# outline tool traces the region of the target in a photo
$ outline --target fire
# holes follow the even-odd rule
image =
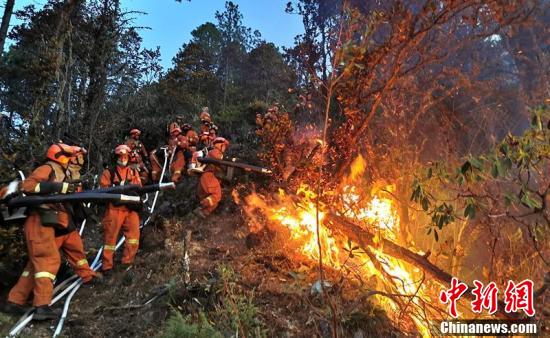
[[[300,253],[312,259],[319,260],[319,250],[317,236],[317,218],[321,226],[325,215],[323,203],[319,203],[319,210],[317,213],[317,196],[307,185],[302,185],[298,190],[296,195],[302,197],[296,201],[280,189],[275,202],[268,206],[262,197],[256,194],[249,195],[245,198],[247,206],[259,207],[271,221],[275,221],[289,230],[291,239],[297,243],[300,243]],[[321,241],[321,247],[326,249],[323,253],[323,258],[338,267],[339,257],[339,251],[335,241],[330,232],[326,227],[320,226],[319,232]]]
[[[368,191],[362,191],[360,181],[366,169],[366,162],[361,156],[353,162],[350,175],[343,180],[341,187],[334,191],[324,192],[322,197],[336,197],[340,200],[328,206],[318,201],[317,194],[309,186],[302,184],[295,195],[288,195],[282,190],[268,203],[266,197],[256,194],[251,194],[245,198],[245,210],[250,217],[254,218],[254,210],[258,209],[269,220],[271,225],[282,228],[289,232],[290,242],[296,245],[300,254],[315,261],[319,259],[319,247],[317,233],[318,226],[324,264],[336,269],[353,267],[366,279],[376,278],[385,291],[411,297],[402,302],[393,300],[387,297],[377,296],[378,302],[391,313],[401,313],[403,304],[408,302],[409,316],[423,336],[429,336],[430,332],[426,323],[425,315],[420,312],[422,301],[430,302],[425,283],[421,283],[422,277],[421,272],[384,253],[382,240],[397,242],[400,222],[395,203],[391,196],[394,186],[380,184]],[[354,254],[352,260],[348,250],[339,250],[349,241],[341,236],[336,237],[324,223],[328,211],[334,212],[351,219],[376,235],[375,239],[376,247],[369,247],[366,254]],[[372,258],[376,261],[375,265]]]

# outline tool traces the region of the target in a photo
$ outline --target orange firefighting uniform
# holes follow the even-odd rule
[[[149,156],[147,151],[145,147],[141,141],[130,137],[124,143],[130,148],[132,152],[130,158],[130,163],[133,165],[134,169],[138,171],[141,179],[142,184],[146,184],[149,179],[149,172],[147,167],[144,162]]]
[[[57,250],[61,249],[70,265],[79,277],[86,283],[96,276],[96,272],[91,269],[87,261],[82,240],[78,232],[74,229],[62,230],[64,229],[55,229],[55,245]],[[8,301],[20,305],[24,305],[29,297],[35,283],[31,272],[35,270],[30,259],[26,265],[21,276],[16,284],[11,290],[8,296]],[[78,177],[71,176],[72,179],[77,179]]]
[[[34,307],[49,305],[53,290],[53,283],[59,268],[61,260],[55,236],[55,229],[51,226],[43,226],[39,211],[55,213],[56,225],[57,229],[65,229],[69,227],[71,217],[63,205],[59,204],[48,204],[30,210],[30,213],[24,224],[24,230],[29,258],[29,261],[17,284],[11,290],[8,297],[8,301],[22,305],[27,301],[31,288],[34,294],[33,303]],[[40,182],[62,182],[66,180],[65,171],[60,164],[49,161],[39,167],[25,180],[21,184],[21,190],[26,193],[40,193]]]
[[[216,174],[221,174],[221,169],[217,166],[209,164],[206,167],[200,177],[197,189],[197,195],[200,202],[202,212],[207,215],[213,212],[217,207],[221,200],[222,194],[221,186]],[[207,157],[211,157],[217,159],[223,159],[223,153],[215,148],[208,152]]]
[[[113,268],[113,257],[119,233],[121,228],[126,239],[124,246],[122,261],[123,264],[131,264],[133,261],[137,252],[139,244],[140,231],[139,227],[140,223],[140,218],[138,213],[123,205],[115,205],[109,203],[102,221],[104,229],[103,271],[107,271]],[[117,165],[112,174],[110,169],[105,169],[100,180],[100,186],[104,188],[116,185],[134,184],[141,185],[140,177],[137,172],[128,166],[124,167]]]
[[[186,162],[184,153],[188,148],[188,141],[186,136],[182,135],[178,135],[169,138],[167,155],[170,162],[169,167],[172,182],[177,182],[181,179],[183,170],[185,169]],[[164,155],[163,150],[154,150],[151,154],[152,177],[154,181],[159,181],[162,170],[162,164],[164,163],[164,159],[161,160],[157,154],[159,152],[163,159]],[[173,150],[176,153],[172,156]]]

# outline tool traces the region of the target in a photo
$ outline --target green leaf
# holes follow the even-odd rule
[[[482,167],[483,166],[481,161],[480,160],[475,158],[471,158],[469,161],[473,167],[477,169],[481,169]]]
[[[465,209],[464,212],[464,216],[469,218],[470,219],[476,218],[475,217],[475,205],[473,204],[468,204]]]
[[[428,198],[424,197],[422,200],[422,207],[424,211],[428,211],[429,207],[429,202]]]
[[[508,157],[505,157],[503,161],[502,162],[503,167],[506,171],[507,172],[512,169],[513,164],[512,160]]]
[[[462,166],[460,170],[463,175],[466,175],[467,172],[472,170],[472,166],[470,162],[468,161],[466,161]]]
[[[441,231],[445,222],[445,217],[441,217],[443,216],[439,217],[437,224],[437,226]]]
[[[532,118],[531,125],[534,128],[538,130],[542,130],[542,122],[541,117],[539,113],[534,113]]]
[[[433,172],[431,167],[430,167],[427,172],[427,176],[426,174],[427,179],[430,179],[432,176]]]
[[[535,209],[541,208],[542,206],[539,200],[532,197],[530,193],[524,191],[524,193],[521,198],[521,202],[523,203],[530,208]]]
[[[491,174],[493,178],[497,178],[499,175],[499,170],[498,165],[499,161],[496,161],[493,165],[491,169]]]

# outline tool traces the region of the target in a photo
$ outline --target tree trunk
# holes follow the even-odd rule
[[[5,5],[4,13],[2,19],[0,27],[0,56],[2,56],[7,35],[11,18],[13,11],[15,0],[6,0]]]
[[[31,108],[32,118],[29,134],[32,140],[37,141],[43,138],[42,131],[45,124],[44,114],[50,106],[53,100],[48,90],[49,86],[55,81],[59,74],[64,57],[63,56],[64,44],[67,36],[68,26],[70,23],[70,19],[80,5],[85,0],[66,0],[60,10],[59,16],[52,39],[49,44],[48,48],[52,51],[51,53],[52,57],[48,60],[51,64],[52,73],[48,74],[48,78],[41,84],[41,88],[37,92],[37,96]]]
[[[90,151],[95,143],[93,134],[96,130],[97,123],[102,112],[105,99],[108,80],[108,68],[113,56],[116,47],[117,35],[116,23],[119,15],[119,0],[104,0],[103,5],[102,12],[99,19],[101,24],[95,33],[94,50],[95,52],[88,67],[90,83],[87,92],[85,102],[85,118],[88,128],[87,142],[88,146],[88,151]],[[88,169],[91,164],[88,160]]]

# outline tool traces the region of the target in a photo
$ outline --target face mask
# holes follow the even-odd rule
[[[125,160],[118,159],[117,161],[117,165],[124,167],[127,165],[128,161],[127,159]]]

